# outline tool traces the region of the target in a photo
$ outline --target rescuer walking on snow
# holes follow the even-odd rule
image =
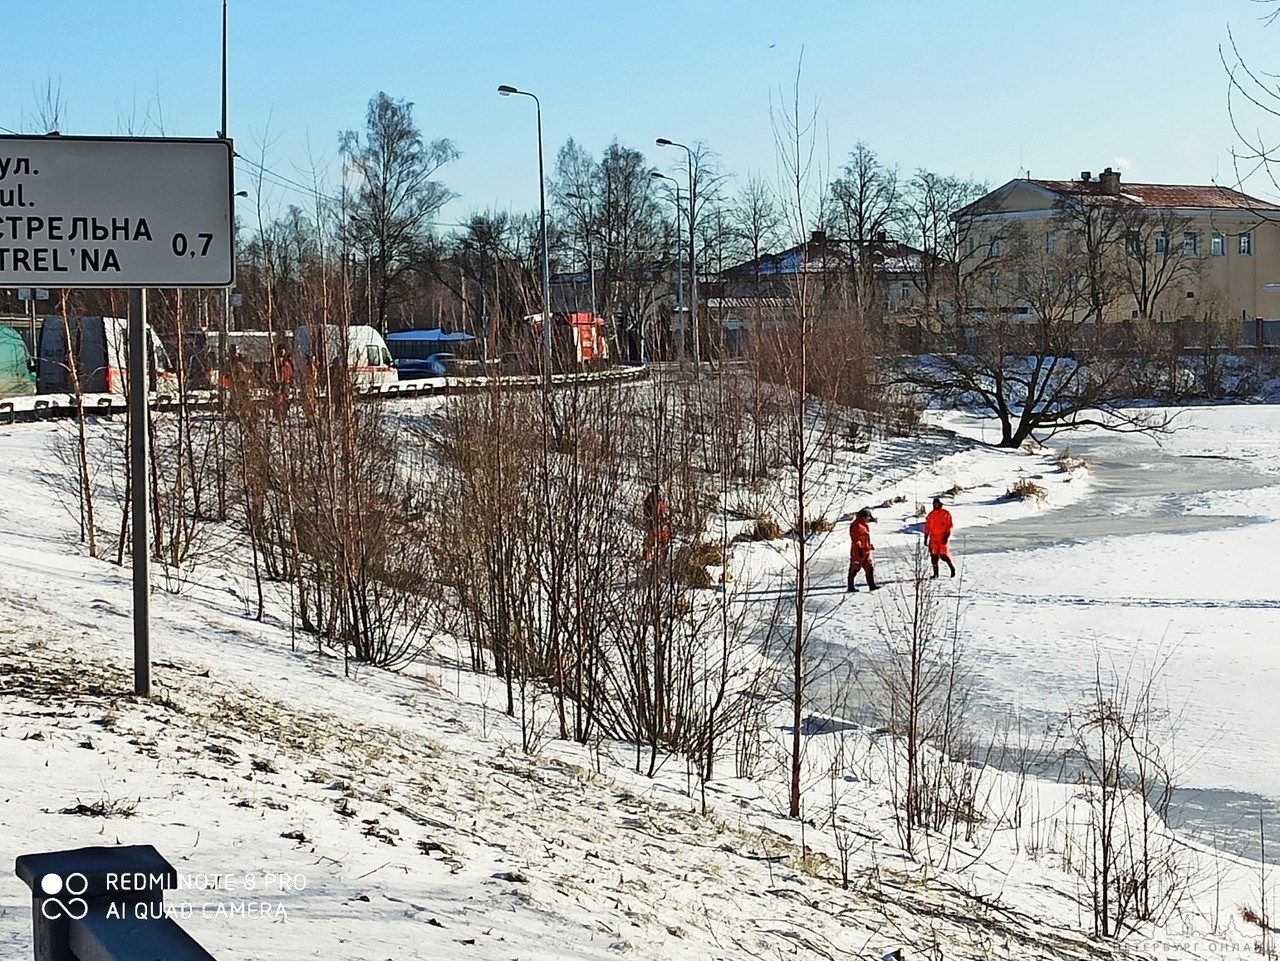
[[[874,548],[870,535],[869,524],[875,521],[870,509],[864,507],[858,511],[850,528],[850,537],[851,541],[847,588],[847,592],[857,592],[856,578],[859,571],[864,571],[869,589],[873,591],[877,589],[874,574],[873,554]]]
[[[670,522],[668,505],[658,485],[654,484],[643,502],[644,513],[647,527],[644,556],[646,560],[652,558],[655,548],[665,550],[670,538]]]
[[[953,524],[952,517],[939,498],[934,498],[932,511],[927,515],[924,526],[924,533],[932,565],[932,578],[939,577],[939,560],[945,561],[950,570],[950,575],[954,578],[956,571],[955,566],[949,554],[948,544]]]

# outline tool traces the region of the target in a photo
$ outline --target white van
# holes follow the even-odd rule
[[[236,363],[250,371],[260,384],[270,383],[279,375],[276,370],[278,353],[282,349],[292,354],[292,334],[288,332],[250,331],[227,331],[224,345],[221,331],[215,330],[199,331],[193,338],[189,354],[194,381],[210,388],[229,385],[228,375]],[[230,370],[224,371],[219,369],[219,364],[225,364]]]
[[[397,382],[398,375],[391,355],[383,338],[373,327],[366,325],[343,327],[336,325],[318,325],[314,327],[299,327],[295,330],[293,341],[296,365],[300,370],[303,363],[314,363],[321,357],[326,365],[334,364],[345,346],[348,372],[355,387],[362,390],[374,389]]]
[[[40,394],[73,392],[74,384],[70,370],[71,357],[75,359],[82,392],[124,394],[127,386],[128,346],[128,320],[114,317],[91,317],[65,318],[53,316],[44,318],[40,332],[36,391]],[[177,378],[160,339],[148,324],[150,391],[177,395]],[[72,340],[72,350],[67,349],[67,332]]]

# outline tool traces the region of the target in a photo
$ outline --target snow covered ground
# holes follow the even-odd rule
[[[1020,832],[995,824],[980,843],[951,845],[945,867],[910,862],[897,848],[886,787],[874,777],[884,744],[865,729],[840,724],[809,737],[807,780],[816,799],[836,789],[855,841],[846,891],[830,833],[781,818],[782,779],[712,782],[710,816],[701,815],[682,772],[668,768],[652,781],[630,772],[624,748],[592,750],[547,740],[538,755],[524,755],[493,680],[468,674],[445,659],[396,675],[369,670],[345,679],[339,663],[293,647],[286,623],[247,618],[249,582],[243,571],[209,571],[178,594],[156,593],[152,607],[158,698],[146,704],[129,697],[129,572],[80,556],[74,519],[39,477],[56,424],[0,426],[0,857],[111,842],[155,844],[186,877],[227,875],[223,888],[172,892],[169,901],[191,909],[183,924],[219,958],[879,957],[900,946],[915,958],[938,946],[946,958],[1111,956],[1110,949],[1087,940],[1087,895],[1050,850],[1033,855]],[[1059,470],[1053,452],[1007,452],[970,443],[985,426],[959,414],[938,418],[952,433],[889,441],[833,464],[815,497],[833,518],[875,503],[878,571],[900,583],[919,524],[915,506],[952,487],[963,626],[983,709],[1044,720],[1068,708],[1092,675],[1096,651],[1120,662],[1165,654],[1168,695],[1183,708],[1176,738],[1184,784],[1207,791],[1280,798],[1275,757],[1278,607],[1269,558],[1280,516],[1280,408],[1238,407],[1188,410],[1185,429],[1156,450],[1148,441],[1091,435],[1059,439],[1095,461],[1088,470]],[[1186,863],[1195,876],[1183,919],[1134,940],[1130,956],[1191,958],[1250,949],[1260,936],[1239,909],[1260,904],[1257,866],[1189,845]],[[842,594],[847,537],[844,523],[816,542],[816,649],[831,657],[873,649],[875,611],[893,592]],[[16,878],[0,876],[0,957],[30,956],[29,893]],[[787,546],[740,545],[737,577],[783,591]],[[1176,465],[1231,467],[1199,492],[1166,483]],[[1104,465],[1113,455],[1129,468],[1149,457],[1151,484],[1126,494]],[[1072,786],[1034,785],[1034,807],[1071,817]],[[1033,479],[1047,491],[1044,503],[1002,497],[1017,478]],[[1134,524],[1077,524],[1099,502],[1110,520],[1126,510]],[[990,773],[993,800],[1017,789],[1014,779]],[[832,755],[848,752],[847,775],[829,778]],[[251,902],[267,905],[254,917],[228,910]],[[78,804],[111,816],[75,814]]]

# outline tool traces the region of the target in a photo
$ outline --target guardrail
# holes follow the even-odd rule
[[[389,401],[456,394],[490,389],[497,383],[509,389],[535,389],[544,383],[539,375],[499,377],[447,377],[400,381],[362,392],[361,399]],[[0,415],[7,415],[8,423],[47,420],[74,416],[78,409],[74,395],[56,394],[21,398],[8,398],[0,401]],[[563,387],[578,383],[610,383],[644,379],[649,376],[648,367],[626,366],[591,372],[552,374],[552,387]],[[84,396],[82,403],[85,413],[95,416],[109,416],[126,411],[126,398],[121,395],[92,394]],[[198,390],[187,392],[186,402],[189,407],[218,408],[220,401],[219,392],[211,390]],[[169,394],[152,396],[152,410],[165,410],[179,407],[179,398]],[[263,390],[264,398],[274,396],[271,392]]]
[[[33,947],[35,961],[213,961],[216,960],[164,911],[164,890],[177,886],[177,872],[152,845],[90,847],[17,857],[14,872],[32,891]]]

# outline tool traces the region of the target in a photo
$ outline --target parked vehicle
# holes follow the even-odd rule
[[[35,393],[35,383],[34,364],[27,348],[25,341],[17,330],[0,326],[0,398],[29,395]]]
[[[268,383],[276,378],[277,353],[282,347],[292,355],[292,334],[288,332],[250,331],[228,331],[224,342],[220,331],[208,330],[196,335],[191,354],[191,385],[212,388],[219,384],[227,387],[232,369],[248,369],[259,383]],[[224,365],[227,370],[220,370],[220,365]]]
[[[36,393],[72,393],[75,386],[70,365],[75,364],[81,392],[125,394],[127,384],[128,352],[128,321],[122,318],[92,317],[65,318],[55,316],[44,318],[40,331]],[[147,324],[147,336],[150,354],[148,368],[151,392],[177,395],[177,378],[163,345],[153,329]],[[67,344],[68,331],[71,339],[71,350]]]
[[[394,363],[401,380],[440,377],[458,374],[459,358],[454,353],[439,352],[420,359],[416,358],[397,359]]]
[[[347,370],[354,386],[366,390],[397,382],[398,376],[391,355],[383,338],[373,327],[366,325],[343,327],[336,325],[318,325],[314,327],[299,326],[294,333],[294,355],[299,370],[305,364],[315,365],[321,361],[327,366],[333,366],[345,352]]]
[[[589,365],[605,363],[610,358],[604,319],[587,312],[557,312],[552,314],[552,328],[551,335],[554,366],[561,370],[569,370]],[[530,324],[535,343],[540,343],[543,335],[542,314],[534,314],[525,318]]]
[[[386,339],[401,380],[459,375],[464,362],[462,358],[477,343],[474,335],[462,332],[446,332],[439,328],[396,331],[388,334]]]

